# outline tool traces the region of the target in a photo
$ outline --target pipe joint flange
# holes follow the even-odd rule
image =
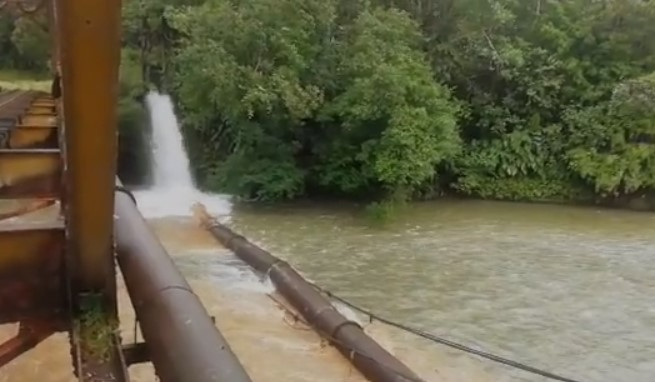
[[[330,335],[330,338],[336,338],[337,335],[340,330],[344,327],[349,326],[353,326],[363,331],[364,330],[359,323],[356,322],[351,320],[344,320],[344,321],[335,326],[329,335]]]
[[[333,305],[329,304],[318,311],[313,315],[313,322],[321,322],[321,317],[327,314],[333,314],[333,316],[328,316],[323,319],[328,322],[332,321],[334,325],[328,334],[330,338],[335,338],[336,334],[345,326],[354,326],[363,331],[363,329],[357,322],[343,318],[339,311]],[[328,325],[332,327],[332,324]]]

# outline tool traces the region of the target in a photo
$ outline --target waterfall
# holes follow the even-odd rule
[[[150,117],[152,131],[151,152],[154,183],[149,189],[135,192],[139,209],[146,218],[158,218],[170,216],[192,216],[191,207],[194,203],[199,202],[205,205],[210,213],[224,217],[230,214],[231,204],[228,197],[224,195],[202,193],[197,189],[190,170],[189,160],[172,101],[168,95],[158,93],[153,91],[146,96],[146,101]]]
[[[146,102],[150,113],[152,128],[152,157],[154,181],[153,189],[169,190],[168,189],[195,190],[195,185],[193,181],[189,166],[189,161],[172,102],[169,96],[150,91],[146,98]]]

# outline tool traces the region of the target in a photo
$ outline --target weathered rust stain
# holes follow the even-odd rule
[[[55,204],[56,200],[54,199],[43,199],[41,200],[35,200],[32,202],[14,209],[8,212],[0,212],[0,221],[16,217],[37,211],[46,208]]]
[[[37,317],[53,317],[62,316],[64,307],[65,295],[62,283],[64,243],[65,235],[62,223],[49,223],[47,224],[4,224],[0,226],[0,300],[0,324],[14,322]]]
[[[0,154],[0,198],[46,198],[58,196],[61,178],[61,161],[59,150],[36,149],[32,150],[23,150],[1,149]]]
[[[18,126],[17,128],[9,132],[8,148],[54,148],[58,147],[57,130],[56,126]]]
[[[57,117],[53,116],[33,115],[28,115],[21,118],[20,124],[24,125],[47,126],[57,126]]]
[[[50,321],[37,321],[31,320],[27,321],[21,322],[18,333],[14,337],[2,344],[0,344],[0,367],[5,365],[22,354],[31,349],[54,333],[55,329]]]
[[[24,113],[24,115],[31,116],[56,116],[55,112],[53,107],[38,107],[30,106],[28,110]]]

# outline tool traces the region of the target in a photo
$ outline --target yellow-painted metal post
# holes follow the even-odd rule
[[[61,59],[66,168],[66,216],[68,220],[68,247],[74,267],[72,277],[74,292],[114,292],[113,233],[114,189],[117,149],[117,107],[120,54],[120,23],[121,1],[113,0],[55,0],[55,5],[59,36],[59,53]]]

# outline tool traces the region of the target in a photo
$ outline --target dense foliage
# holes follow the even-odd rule
[[[42,72],[48,69],[49,59],[50,54],[49,47],[49,41],[46,18],[44,14],[40,13],[27,17],[19,17],[7,7],[0,10],[0,69],[18,69],[38,72]]]
[[[124,46],[133,80],[124,80],[126,95],[133,99],[151,83],[171,94],[176,100],[197,175],[207,188],[235,193],[245,198],[269,200],[322,195],[364,198],[392,198],[427,197],[449,192],[485,198],[536,200],[601,200],[652,194],[655,184],[655,3],[641,0],[159,0],[127,0],[124,11]],[[8,46],[6,34],[0,21],[0,48]],[[131,128],[132,136],[141,136],[138,123]]]
[[[210,185],[249,197],[261,199],[292,198],[311,190],[355,195],[375,191],[393,194],[409,190],[434,176],[435,165],[454,156],[459,145],[456,124],[457,108],[446,89],[433,78],[429,65],[421,49],[421,36],[417,25],[402,12],[378,9],[364,10],[348,23],[337,24],[338,6],[331,1],[256,0],[236,5],[221,1],[210,1],[199,7],[171,13],[170,21],[186,38],[175,59],[177,95],[188,126],[202,137]]]

